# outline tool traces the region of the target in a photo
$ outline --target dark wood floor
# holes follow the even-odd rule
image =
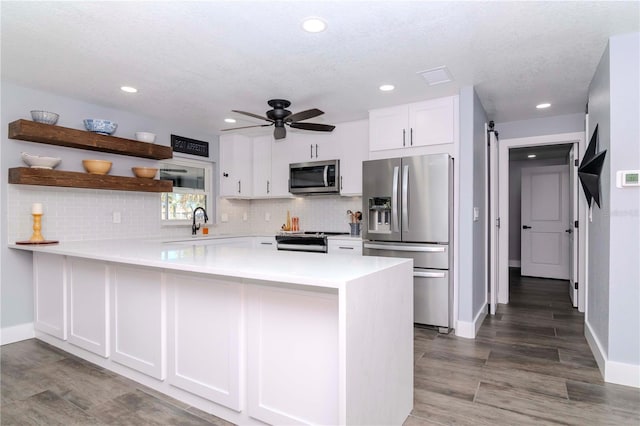
[[[566,282],[520,277],[514,273],[511,283],[511,303],[500,306],[496,317],[487,317],[475,341],[420,328],[415,328],[415,395],[414,410],[404,425],[532,425],[555,424],[590,425],[640,425],[640,390],[604,383],[583,335],[583,316],[570,306]],[[75,357],[39,341],[33,339],[0,347],[1,377],[0,424],[7,425],[105,424],[112,425],[230,425],[224,421]]]
[[[566,281],[550,280],[519,276],[520,269],[512,269],[510,273],[510,304],[499,305],[496,316],[486,318],[475,340],[459,338],[452,335],[439,335],[431,330],[415,329],[415,395],[414,410],[404,425],[479,425],[483,424],[518,425],[566,424],[573,425],[640,425],[640,389],[604,383],[595,361],[584,337],[584,316],[571,306]]]

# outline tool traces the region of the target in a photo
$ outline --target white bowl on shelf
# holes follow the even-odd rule
[[[22,151],[21,156],[23,161],[32,168],[51,169],[55,168],[60,162],[62,158],[56,157],[37,156]]]
[[[154,143],[156,136],[154,133],[148,132],[136,132],[135,135],[136,140],[143,142],[150,143]]]
[[[34,122],[42,123],[51,125],[55,125],[58,120],[59,116],[57,113],[49,112],[47,111],[35,110],[30,111],[32,118]]]

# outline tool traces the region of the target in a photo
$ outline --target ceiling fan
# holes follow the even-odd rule
[[[236,110],[231,110],[234,112],[270,122],[270,124],[254,125],[220,130],[225,131],[259,127],[264,127],[275,126],[274,131],[274,139],[282,139],[286,137],[286,131],[285,124],[292,128],[315,131],[330,132],[334,130],[335,126],[317,123],[303,123],[299,121],[314,118],[325,113],[318,109],[311,109],[292,114],[287,108],[291,105],[290,101],[282,99],[272,99],[267,102],[273,109],[266,112],[266,117],[248,112]]]

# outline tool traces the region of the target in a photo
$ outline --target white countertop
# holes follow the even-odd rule
[[[272,281],[332,288],[339,288],[347,282],[403,263],[411,264],[411,260],[404,259],[362,256],[333,255],[318,253],[276,251],[252,248],[249,243],[245,245],[205,244],[200,237],[198,243],[192,245],[185,242],[188,238],[178,242],[163,242],[156,240],[148,240],[135,239],[63,242],[55,245],[10,245],[11,248],[113,262],[175,270],[260,280]]]

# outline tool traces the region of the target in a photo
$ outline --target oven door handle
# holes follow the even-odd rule
[[[319,245],[315,245],[293,244],[280,243],[276,245],[278,250],[301,251],[314,251],[323,252],[326,250],[326,246]]]
[[[414,277],[427,278],[443,278],[447,275],[443,272],[418,272],[414,271],[413,275]]]
[[[445,252],[445,247],[430,247],[422,246],[412,247],[397,245],[391,245],[368,243],[364,243],[364,248],[384,250],[402,251],[409,252]]]

